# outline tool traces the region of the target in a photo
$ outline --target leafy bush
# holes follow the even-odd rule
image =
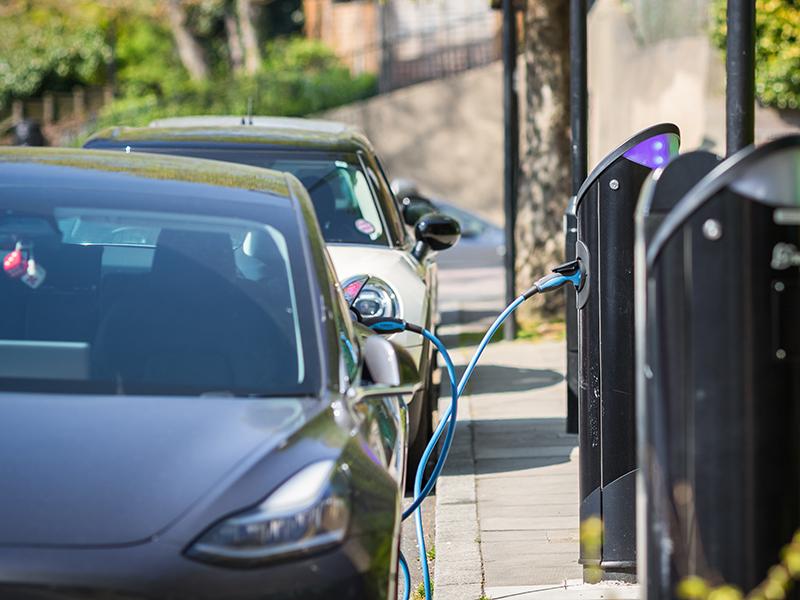
[[[119,87],[127,97],[135,98],[153,94],[162,95],[176,92],[185,87],[188,81],[188,76],[175,51],[172,33],[165,27],[145,17],[121,21],[115,32],[115,59],[117,67],[116,78]]]
[[[796,0],[756,0],[756,94],[761,104],[783,108],[800,108],[800,26],[800,6]],[[712,37],[716,45],[724,49],[727,35],[726,20],[726,0],[714,0],[712,7]]]
[[[347,67],[322,43],[297,37],[273,42],[267,46],[262,70],[254,77],[218,77],[203,83],[192,82],[185,78],[171,86],[142,86],[143,78],[128,84],[123,96],[103,109],[96,127],[100,128],[112,125],[144,125],[157,118],[198,114],[246,114],[250,99],[254,114],[286,116],[300,116],[368,97],[377,92],[377,78],[373,74],[352,75]],[[154,82],[163,80],[162,76],[151,78]]]
[[[45,13],[33,14],[22,17],[13,16],[0,18],[0,108],[5,107],[13,97],[23,98],[31,96],[46,88],[52,90],[68,88],[77,83],[93,83],[112,53],[101,28],[87,24],[68,23],[66,17]]]

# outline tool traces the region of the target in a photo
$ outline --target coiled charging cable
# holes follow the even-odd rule
[[[458,382],[455,368],[448,351],[439,338],[425,328],[397,319],[376,318],[372,319],[362,319],[362,323],[377,332],[389,334],[404,331],[414,331],[432,342],[439,352],[445,365],[450,383],[451,400],[423,454],[416,472],[414,484],[414,499],[411,504],[403,513],[403,520],[414,514],[420,561],[422,569],[425,600],[433,600],[420,505],[431,492],[443,467],[450,449],[455,431],[458,402],[484,350],[504,321],[523,303],[536,294],[554,291],[571,282],[578,291],[584,284],[584,272],[579,261],[571,261],[553,269],[552,273],[540,279],[529,289],[518,297],[502,312],[488,329]],[[403,576],[404,586],[403,600],[410,600],[410,574],[406,558],[400,552],[399,565]],[[445,437],[437,460],[426,483],[422,485],[425,469],[445,429]]]

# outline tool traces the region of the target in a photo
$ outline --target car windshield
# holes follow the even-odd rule
[[[292,209],[284,208],[271,222],[229,215],[160,211],[157,197],[145,205],[91,204],[86,194],[80,204],[60,203],[54,197],[32,204],[30,195],[5,189],[0,197],[0,255],[4,260],[0,278],[0,388],[8,390],[103,394],[277,396],[308,394],[314,391],[307,358],[314,343],[299,314],[310,311],[307,277],[292,272],[302,271],[302,252]]]
[[[329,153],[289,151],[182,148],[147,148],[148,153],[154,151],[238,163],[292,173],[301,181],[310,194],[325,242],[332,243],[365,244],[387,246],[389,242],[382,213],[373,188],[374,183],[369,180],[378,176],[365,170],[357,155],[348,153],[334,154]]]

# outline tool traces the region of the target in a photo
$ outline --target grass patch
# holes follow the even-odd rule
[[[482,340],[488,329],[488,325],[472,331],[462,331],[455,335],[444,335],[443,340],[448,348],[457,348],[477,346]],[[491,343],[501,342],[504,338],[503,327],[502,325],[495,333],[490,342]]]
[[[564,320],[558,319],[553,320],[545,320],[523,321],[519,323],[517,339],[531,341],[560,341],[565,339],[566,331],[566,324]]]
[[[562,319],[554,319],[544,320],[539,319],[535,320],[520,320],[518,324],[517,339],[528,341],[560,341],[565,339],[566,331],[566,322]],[[456,335],[445,335],[443,340],[448,348],[460,348],[477,346],[483,338],[488,327],[478,330],[461,332]],[[501,326],[492,337],[490,343],[496,343],[504,340],[504,326]]]
[[[417,587],[410,596],[410,600],[425,600],[425,592],[424,585],[421,581]],[[431,594],[433,597],[434,587],[433,580],[430,584],[431,586]]]
[[[427,554],[428,560],[432,561],[435,560],[436,556],[436,551],[435,546],[430,546],[432,547],[427,550]]]

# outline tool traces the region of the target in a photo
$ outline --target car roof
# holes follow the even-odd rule
[[[231,115],[226,116],[210,115],[176,117],[153,120],[149,123],[149,127],[163,128],[182,127],[226,127],[247,125],[251,126],[314,132],[322,132],[337,134],[347,131],[350,127],[343,123],[329,120],[288,117],[256,116],[246,117]]]
[[[167,182],[203,184],[207,186],[222,187],[251,192],[261,192],[287,206],[299,200],[289,185],[296,179],[289,174],[272,170],[207,160],[160,155],[143,154],[63,148],[0,147],[0,173],[6,179],[21,172],[20,166],[24,166],[25,176],[30,183],[67,179],[73,182],[85,182],[102,180],[112,186],[122,185],[130,186],[129,176],[138,177],[137,186],[154,190]]]
[[[266,146],[327,151],[351,151],[362,150],[372,153],[373,149],[366,137],[358,130],[346,124],[331,121],[282,117],[251,117],[244,125],[242,117],[230,116],[199,116],[173,118],[154,121],[147,127],[114,127],[99,132],[86,143],[87,147],[100,147],[110,143],[116,146],[129,143],[133,147],[137,143],[159,145],[190,145],[215,146],[246,145],[259,147]]]

